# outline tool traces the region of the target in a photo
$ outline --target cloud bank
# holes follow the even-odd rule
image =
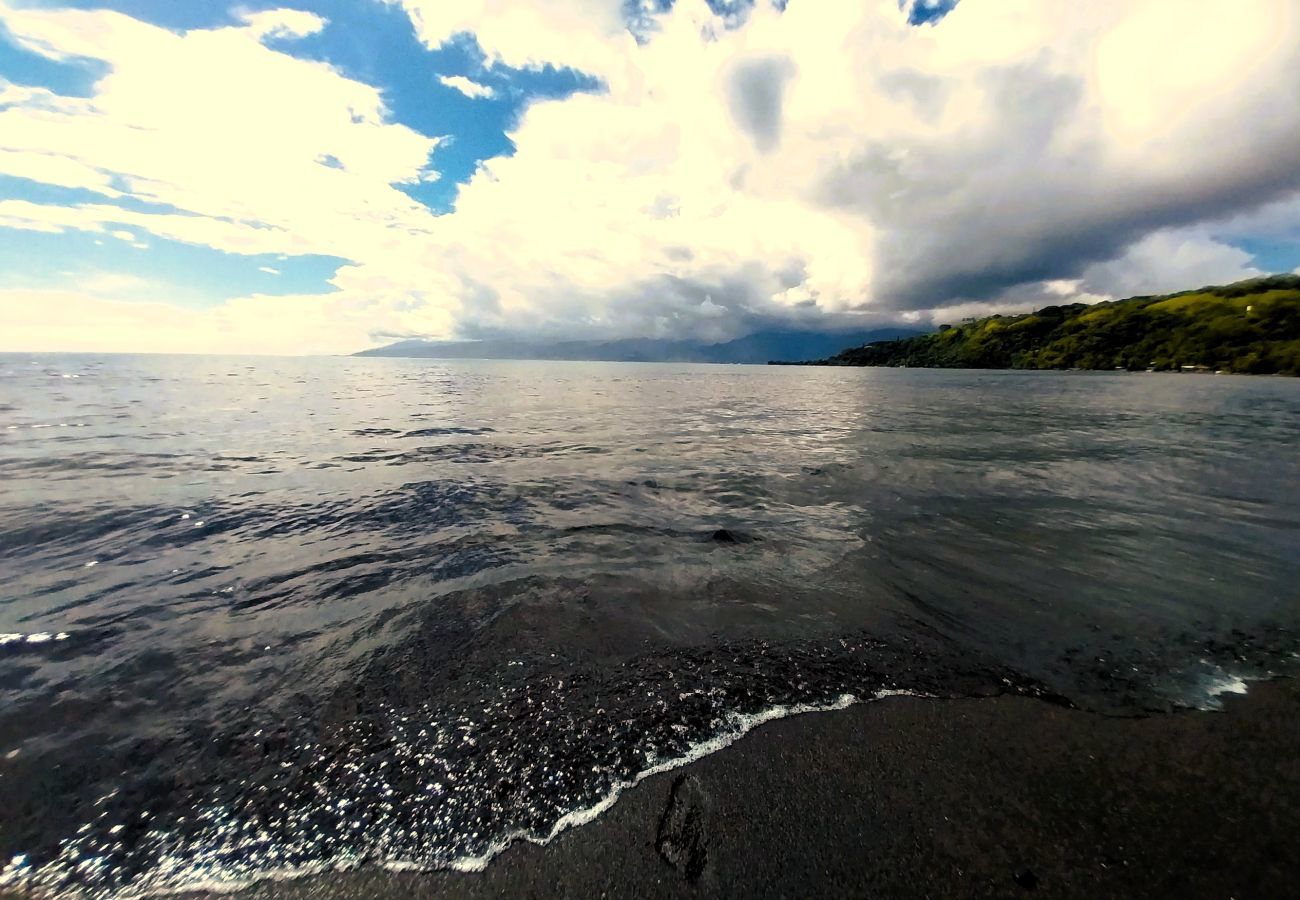
[[[490,67],[569,67],[598,79],[601,90],[525,104],[511,132],[514,154],[484,161],[445,215],[435,215],[399,188],[436,176],[438,135],[423,135],[393,120],[379,89],[292,53],[294,40],[331,26],[315,14],[285,9],[250,14],[235,26],[176,33],[111,12],[0,9],[6,27],[25,47],[54,59],[89,57],[108,66],[88,99],[0,83],[0,172],[92,192],[99,199],[72,204],[0,201],[0,226],[48,231],[132,232],[211,246],[227,253],[328,254],[348,259],[321,296],[237,298],[215,310],[172,312],[67,288],[55,297],[0,291],[10,342],[94,342],[78,323],[159,321],[149,340],[165,347],[192,328],[189,349],[339,352],[363,348],[391,334],[455,337],[516,334],[730,338],[764,325],[939,320],[980,310],[1180,288],[1255,274],[1253,259],[1233,240],[1294,228],[1300,208],[1300,8],[1291,0],[1096,0],[1087,4],[1025,0],[964,0],[938,22],[916,26],[897,1],[738,6],[719,15],[701,0],[626,16],[622,0],[548,0],[544,2],[392,0],[428,47],[475,39]],[[118,349],[140,349],[140,328],[123,325]],[[464,78],[443,81],[472,98],[482,86]],[[52,304],[78,312],[53,319]]]

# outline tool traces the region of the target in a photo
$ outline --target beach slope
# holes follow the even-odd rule
[[[765,725],[727,749],[640,783],[594,823],[562,833],[546,847],[518,842],[479,873],[390,872],[374,868],[251,887],[245,897],[397,897],[998,896],[1037,893],[1058,897],[1151,896],[1263,898],[1293,895],[1300,872],[1300,754],[1300,686],[1279,680],[1224,699],[1225,710],[1117,719],[1018,696],[949,701],[899,697],[832,712],[806,714]]]

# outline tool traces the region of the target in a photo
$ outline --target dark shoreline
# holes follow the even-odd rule
[[[1225,713],[1188,712],[1142,718],[1112,718],[1019,696],[949,701],[898,697],[832,712],[800,715],[765,725],[728,748],[632,787],[594,823],[569,830],[544,847],[521,841],[502,853],[482,873],[357,871],[256,884],[239,895],[247,898],[350,897],[1003,896],[1036,893],[1048,896],[1280,897],[1293,893],[1300,875],[1300,681],[1253,684],[1248,695],[1224,697]]]
[[[765,365],[783,367],[863,368],[886,369],[919,369],[967,372],[1039,372],[1082,374],[1162,375],[1237,376],[1256,378],[1277,378],[1292,379],[1300,376],[1287,373],[1254,373],[1207,369],[1194,371],[1183,371],[1171,369],[1156,370],[1137,368],[1059,368],[1000,366],[978,367],[948,366],[913,366],[884,363],[859,363],[838,361],[834,358],[802,361],[769,360]]]

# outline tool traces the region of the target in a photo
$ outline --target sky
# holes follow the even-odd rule
[[[688,337],[723,341],[765,328],[863,328],[896,323],[935,324],[972,315],[1194,287],[1300,268],[1300,5],[1292,0],[602,0],[288,0],[234,4],[219,0],[0,0],[0,350],[343,354],[403,339]]]

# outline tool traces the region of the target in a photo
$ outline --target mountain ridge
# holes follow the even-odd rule
[[[825,331],[765,330],[726,342],[709,342],[685,339],[664,339],[642,338],[553,342],[506,339],[434,342],[410,340],[359,352],[353,356],[455,359],[491,359],[764,364],[774,359],[785,358],[812,360],[825,356],[851,344],[909,337],[923,333],[918,328],[885,327],[870,330],[829,332]]]
[[[945,368],[1143,370],[1159,371],[1206,370],[1246,374],[1300,375],[1300,276],[1288,273],[1161,295],[1146,295],[1099,303],[1050,306],[1019,316],[994,315],[899,340],[877,341],[849,348],[825,359],[788,364]]]

